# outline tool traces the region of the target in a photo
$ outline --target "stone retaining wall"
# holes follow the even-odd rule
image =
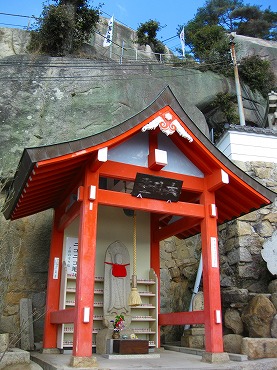
[[[34,323],[35,341],[41,340],[43,331],[43,315],[45,304],[45,297],[48,268],[49,250],[52,221],[52,211],[46,211],[33,216],[10,222],[5,221],[2,213],[0,216],[0,251],[1,255],[0,264],[0,332],[7,332],[11,333],[10,339],[13,343],[17,342],[17,347],[20,340],[20,322],[19,318],[20,300],[23,298],[32,298],[34,313]]]

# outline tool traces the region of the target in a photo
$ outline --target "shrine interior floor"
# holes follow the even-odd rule
[[[179,370],[183,369],[194,370],[201,370],[205,369],[218,370],[277,370],[277,358],[272,359],[247,360],[245,356],[239,357],[234,357],[235,361],[231,360],[230,362],[221,364],[215,364],[205,363],[201,361],[201,351],[197,354],[185,353],[185,349],[182,350],[182,347],[172,346],[164,346],[169,349],[161,350],[159,358],[136,358],[128,359],[124,358],[112,359],[107,359],[100,355],[95,355],[98,363],[98,367],[93,369],[102,370],[149,370],[153,369],[170,370]],[[69,354],[44,354],[37,352],[31,352],[31,360],[37,363],[45,370],[73,370],[73,368],[69,366],[71,355]],[[87,368],[77,368],[80,370],[89,369]]]

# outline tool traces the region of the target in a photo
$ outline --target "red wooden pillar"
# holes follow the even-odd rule
[[[84,178],[83,193],[83,199],[80,212],[79,237],[78,248],[78,259],[76,285],[75,308],[74,330],[73,343],[73,356],[80,357],[90,357],[92,354],[92,341],[93,319],[94,291],[95,264],[96,260],[96,245],[97,223],[97,216],[98,204],[97,200],[98,180],[98,173],[92,173],[87,165]]]
[[[57,347],[57,334],[58,326],[55,324],[51,324],[50,319],[50,313],[59,309],[60,286],[61,276],[62,257],[63,245],[64,232],[58,230],[58,226],[61,216],[59,211],[55,210],[52,232],[50,251],[48,274],[47,290],[46,297],[46,308],[44,328],[43,343],[43,349],[52,349]]]
[[[214,192],[211,192],[206,189],[201,196],[200,202],[205,206],[205,216],[201,224],[202,253],[203,261],[203,280],[205,324],[205,346],[206,352],[215,353],[219,353],[223,352],[222,314],[221,309],[220,285],[219,262],[218,245],[217,220],[214,208],[215,208],[215,199]]]
[[[158,303],[157,312],[159,316],[160,312],[160,245],[157,236],[159,229],[158,215],[154,214],[150,214],[150,219],[150,266],[155,272],[157,276],[158,283],[158,287],[157,289],[158,295],[157,299]],[[158,342],[158,347],[160,347],[160,325],[158,328],[158,336],[157,334]]]

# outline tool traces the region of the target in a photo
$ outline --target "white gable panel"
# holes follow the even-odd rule
[[[167,151],[168,163],[162,170],[198,177],[204,177],[203,172],[198,169],[179,149],[171,140],[172,139],[161,133],[158,136],[158,145],[161,150]],[[191,145],[187,140],[186,143],[187,145]]]
[[[148,167],[149,141],[148,133],[137,133],[134,137],[108,151],[108,160],[116,161],[117,162],[136,165],[144,167]],[[204,174],[187,158],[165,134],[159,132],[158,137],[158,149],[163,150],[167,152],[167,164],[162,170],[199,177],[204,177]],[[190,145],[188,141],[186,145]]]
[[[121,144],[113,148],[108,151],[108,160],[116,161],[117,162],[136,165],[146,167],[148,167],[148,160],[149,146],[148,133],[142,133],[140,132],[132,138]]]

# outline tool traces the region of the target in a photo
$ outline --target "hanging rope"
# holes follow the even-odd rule
[[[136,249],[136,228],[137,230],[136,221],[136,215],[134,211],[133,220],[133,269],[132,282],[132,286],[128,301],[129,306],[137,306],[142,304],[141,298],[137,289],[137,268],[136,264],[137,260]]]
[[[137,236],[136,233],[136,215],[134,212],[133,221],[133,275],[137,275],[137,271],[136,267],[137,257],[136,248],[137,250],[136,239],[137,239],[136,236]]]

